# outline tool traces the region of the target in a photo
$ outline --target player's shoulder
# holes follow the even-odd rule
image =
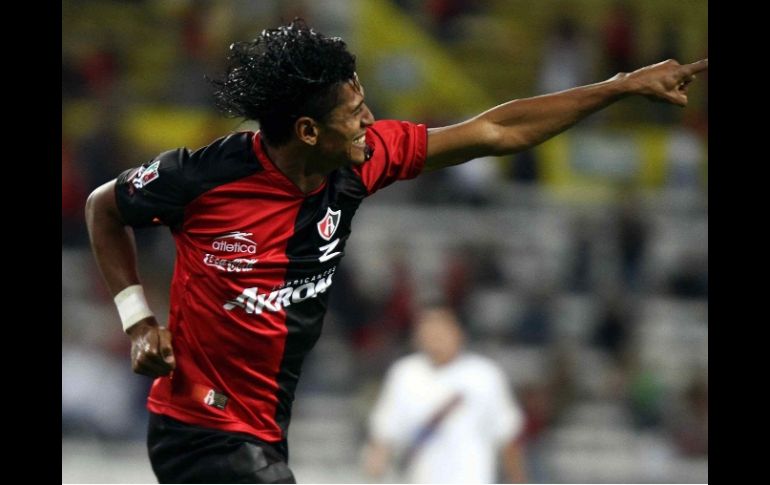
[[[413,353],[397,359],[392,365],[390,369],[391,374],[398,375],[409,374],[418,370],[428,368],[430,364],[427,358],[423,355],[419,353]]]
[[[414,125],[414,123],[405,120],[387,119],[382,119],[374,122],[370,128],[371,129],[379,130],[396,129],[401,127],[405,125]]]
[[[499,376],[505,373],[499,364],[490,358],[480,354],[472,352],[466,352],[462,357],[464,365],[478,372],[483,372],[489,375],[495,376]]]
[[[255,132],[243,131],[231,133],[216,139],[210,143],[192,152],[191,155],[199,158],[202,160],[214,160],[220,162],[226,161],[235,158],[240,160],[248,155],[253,155],[253,147]]]
[[[262,169],[253,149],[254,137],[254,132],[236,132],[221,137],[204,146],[194,150],[184,147],[166,151],[155,157],[161,174],[167,173],[184,181],[185,185],[194,187],[198,185],[208,186],[212,184],[216,185],[243,177]]]
[[[384,138],[388,138],[395,135],[401,135],[410,131],[421,125],[413,122],[404,120],[385,119],[381,120],[375,121],[369,130]]]
[[[218,161],[231,158],[235,155],[247,153],[251,151],[254,133],[252,132],[236,132],[220,137],[205,145],[199,148],[192,150],[185,146],[161,152],[155,159],[165,164],[176,163],[185,164],[188,160],[199,162]]]
[[[189,153],[189,164],[194,170],[218,173],[226,173],[232,171],[238,171],[248,167],[252,169],[261,168],[253,147],[255,134],[249,131],[232,133],[219,138],[204,146]]]

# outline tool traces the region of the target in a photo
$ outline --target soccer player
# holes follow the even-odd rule
[[[226,113],[258,121],[261,131],[232,133],[194,152],[184,148],[167,151],[96,189],[88,198],[86,216],[92,248],[131,342],[131,361],[134,372],[156,377],[148,398],[149,419],[148,448],[153,469],[160,482],[292,482],[286,439],[294,394],[304,358],[319,337],[330,290],[350,232],[352,218],[363,199],[391,183],[482,156],[507,154],[528,149],[563,131],[590,114],[628,96],[637,95],[685,106],[689,82],[707,67],[707,60],[685,65],[669,60],[598,83],[547,95],[507,102],[462,123],[433,129],[406,121],[376,120],[366,104],[364,87],[356,75],[355,59],[341,39],[324,37],[297,20],[286,26],[265,30],[253,41],[233,44],[228,72],[216,85],[218,104]],[[168,225],[175,240],[177,255],[171,286],[168,326],[160,324],[146,303],[138,273],[132,227]]]
[[[502,463],[507,483],[526,483],[523,454],[518,439],[523,431],[524,415],[509,389],[506,375],[494,362],[482,356],[463,351],[464,332],[456,316],[448,307],[432,307],[419,312],[413,340],[419,352],[399,359],[391,366],[370,420],[370,439],[364,455],[364,470],[373,477],[382,478],[391,463],[397,461],[399,470],[410,483],[496,483],[498,462]]]

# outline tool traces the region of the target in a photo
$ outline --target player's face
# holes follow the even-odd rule
[[[324,122],[319,124],[319,147],[323,154],[323,157],[338,166],[353,162],[361,165],[366,159],[367,148],[365,140],[366,129],[374,123],[374,118],[371,112],[364,102],[364,90],[356,77],[341,86],[339,94],[341,100]]]
[[[424,312],[418,320],[416,328],[415,342],[419,350],[427,354],[435,364],[442,365],[452,360],[460,351],[463,341],[463,337],[459,323],[451,312],[441,309],[434,309]]]

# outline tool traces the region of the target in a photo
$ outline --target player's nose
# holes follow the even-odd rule
[[[375,120],[374,116],[370,109],[369,110],[368,106],[364,105],[364,111],[363,115],[361,119],[361,123],[362,127],[368,127],[374,124]]]

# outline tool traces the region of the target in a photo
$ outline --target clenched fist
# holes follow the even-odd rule
[[[159,326],[154,317],[149,317],[139,322],[128,329],[127,333],[130,337],[132,342],[131,353],[132,370],[136,373],[152,377],[167,376],[175,367],[175,359],[173,354],[171,333],[167,328]]]

